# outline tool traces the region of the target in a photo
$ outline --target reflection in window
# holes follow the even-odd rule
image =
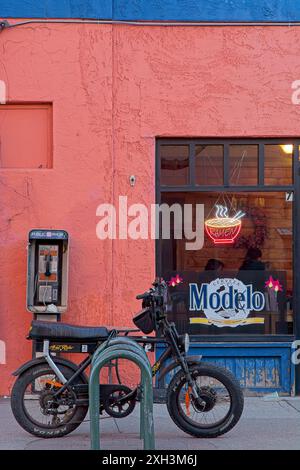
[[[195,150],[195,180],[196,184],[209,186],[216,185],[223,185],[223,145],[196,145]]]
[[[267,185],[288,185],[292,184],[292,171],[293,149],[293,145],[291,144],[273,145],[269,144],[264,146],[264,159],[265,163],[264,176],[264,183]]]
[[[235,186],[247,186],[256,185],[258,182],[258,145],[236,145],[234,144],[229,146],[229,181],[230,185]]]
[[[162,145],[160,148],[161,172],[161,184],[173,186],[174,185],[184,185],[188,184],[189,172],[189,145]]]

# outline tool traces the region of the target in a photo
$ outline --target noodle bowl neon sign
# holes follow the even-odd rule
[[[215,218],[212,218],[205,221],[205,229],[208,236],[212,239],[215,244],[232,244],[240,232],[242,223],[241,218],[246,214],[239,210],[233,217],[228,217],[228,207],[220,205],[216,205],[216,211]]]

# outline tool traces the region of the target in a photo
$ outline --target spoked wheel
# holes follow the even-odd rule
[[[53,437],[59,437],[68,434],[78,427],[85,418],[88,408],[87,406],[78,406],[76,402],[76,396],[70,387],[56,399],[53,394],[63,386],[59,379],[47,364],[41,364],[33,367],[22,374],[16,381],[12,391],[11,402],[12,411],[18,423],[27,431],[35,436],[48,438]],[[66,366],[60,366],[60,369],[66,378],[70,378],[74,373],[73,369]],[[86,382],[79,376],[74,382],[74,384],[82,384]]]
[[[234,427],[239,420],[243,410],[243,394],[239,384],[235,377],[227,370],[207,363],[191,366],[190,371],[199,395],[200,400],[195,400],[190,387],[188,386],[185,375],[181,370],[173,378],[168,388],[167,404],[170,415],[173,420],[183,431],[196,437],[216,437],[227,432]]]

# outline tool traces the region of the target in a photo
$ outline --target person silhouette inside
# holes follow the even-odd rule
[[[217,278],[218,278],[220,272],[223,271],[224,267],[224,263],[220,260],[211,258],[207,262],[201,276],[203,281],[201,282],[208,282],[208,283]]]
[[[222,271],[224,268],[224,264],[222,261],[215,259],[209,259],[206,264],[206,265],[204,269],[206,271]]]
[[[260,249],[255,247],[250,247],[247,251],[245,258],[242,264],[239,269],[239,271],[248,270],[254,270],[261,271],[266,269],[265,263],[261,262],[262,253]]]
[[[247,250],[245,258],[241,266],[240,266],[237,278],[241,280],[245,284],[252,284],[253,291],[264,291],[265,277],[265,273],[266,267],[265,263],[261,261],[262,253],[260,249],[256,247],[252,247]]]

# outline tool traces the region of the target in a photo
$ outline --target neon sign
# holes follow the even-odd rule
[[[205,221],[205,229],[208,236],[212,239],[215,244],[232,244],[240,232],[242,223],[241,218],[246,214],[239,210],[233,217],[229,217],[228,212],[228,207],[220,205],[216,205],[216,209],[215,218],[212,218]]]

